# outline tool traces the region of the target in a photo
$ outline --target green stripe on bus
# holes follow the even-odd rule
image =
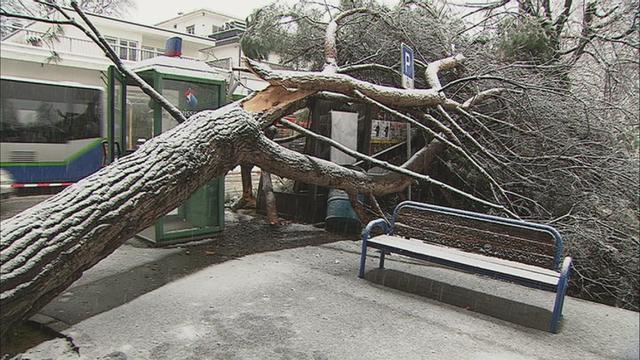
[[[105,139],[97,139],[88,144],[77,152],[73,154],[66,159],[62,161],[44,162],[0,162],[0,167],[21,166],[33,167],[38,166],[66,166],[72,162],[101,144]]]

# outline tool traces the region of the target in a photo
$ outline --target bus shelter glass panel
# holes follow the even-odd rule
[[[208,183],[197,191],[190,199],[181,206],[175,209],[162,219],[162,234],[167,239],[186,236],[197,237],[201,234],[222,227],[224,190],[223,186],[224,182],[219,178]],[[219,107],[221,98],[220,85],[179,79],[162,79],[162,94],[187,117],[203,110],[215,109]],[[162,111],[161,132],[166,131],[178,125],[178,122],[163,109]],[[211,199],[218,199],[212,202]]]
[[[123,155],[124,135],[123,129],[126,116],[126,108],[124,104],[126,97],[126,82],[123,76],[111,66],[108,72],[109,85],[108,88],[108,107],[107,111],[108,115],[107,129],[109,156],[109,162],[113,162],[117,158]]]
[[[154,112],[155,104],[148,95],[146,95],[138,86],[128,85],[127,90],[126,106],[127,108],[125,121],[124,138],[124,148],[127,153],[135,150],[145,142],[154,136]]]
[[[176,105],[187,118],[200,111],[213,109],[217,109],[220,105],[221,94],[220,93],[220,85],[177,80],[164,79],[162,83],[163,85],[163,96],[169,100],[172,104]],[[178,122],[167,112],[163,108],[162,113],[162,132],[166,131],[178,125]]]
[[[110,110],[110,143],[122,142],[122,154],[133,152],[150,139],[178,125],[177,121],[173,118],[132,82],[112,68],[110,72],[110,93],[112,97],[109,102]],[[224,226],[224,177],[219,177],[202,186],[182,205],[173,210],[159,220],[153,225],[139,233],[138,237],[158,245],[177,243],[206,237],[222,230]],[[208,79],[209,74],[203,74],[203,78],[172,75],[153,70],[145,70],[137,73],[141,77],[188,117],[199,111],[221,107],[224,97],[224,82]]]

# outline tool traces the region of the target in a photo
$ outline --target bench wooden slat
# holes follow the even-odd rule
[[[402,249],[413,253],[427,256],[443,260],[447,262],[464,265],[478,269],[482,269],[494,274],[501,278],[508,278],[513,277],[526,280],[535,283],[543,285],[542,288],[553,291],[557,285],[560,274],[552,270],[502,259],[466,252],[453,248],[429,244],[416,239],[405,239],[389,235],[379,235],[368,240],[368,246],[374,247],[383,246],[396,249]]]
[[[452,221],[444,221],[440,218],[426,216],[422,218],[414,218],[407,222],[407,217],[402,217],[397,220],[395,224],[395,232],[400,233],[405,228],[415,231],[424,231],[427,229],[437,231],[446,230],[447,233],[462,238],[476,241],[490,243],[497,245],[512,245],[516,243],[524,245],[540,254],[553,255],[555,244],[548,242],[541,242],[536,240],[533,236],[528,238],[519,234],[506,233],[500,228],[491,228],[487,225],[482,229],[472,227],[467,223],[459,223]],[[531,229],[530,233],[535,234]]]
[[[545,244],[527,242],[519,238],[481,231],[465,231],[459,227],[454,227],[449,224],[438,226],[425,222],[414,224],[423,228],[418,228],[400,223],[395,224],[395,234],[403,237],[427,240],[428,242],[462,249],[467,252],[473,252],[537,266],[553,268],[553,248]]]
[[[555,241],[552,235],[544,231],[527,228],[521,228],[511,225],[495,223],[491,223],[478,219],[463,218],[457,215],[428,212],[410,208],[401,210],[398,219],[405,217],[420,221],[420,219],[431,219],[438,222],[445,223],[450,223],[455,226],[462,226],[468,228],[487,231],[495,233],[508,234],[508,235],[553,246],[555,246]]]

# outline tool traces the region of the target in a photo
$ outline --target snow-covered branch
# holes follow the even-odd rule
[[[349,96],[353,96],[356,89],[367,96],[389,105],[403,107],[433,107],[446,101],[446,97],[435,89],[416,89],[408,90],[385,86],[377,85],[342,74],[333,74],[321,72],[310,72],[273,70],[265,65],[251,60],[247,60],[248,65],[255,74],[272,85],[307,90],[336,92]]]

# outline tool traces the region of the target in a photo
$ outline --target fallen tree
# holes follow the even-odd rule
[[[268,138],[263,131],[277,120],[300,107],[304,100],[320,91],[328,90],[350,96],[359,96],[392,106],[398,102],[406,106],[442,106],[450,101],[436,89],[409,91],[367,83],[336,72],[335,27],[340,19],[356,12],[344,12],[329,25],[327,33],[327,65],[323,72],[276,72],[253,62],[248,62],[253,71],[272,85],[244,100],[227,105],[217,110],[200,112],[175,128],[152,139],[130,155],[122,158],[27,211],[2,222],[0,248],[1,262],[0,305],[2,309],[0,330],[3,334],[15,323],[33,314],[80,277],[83,272],[111,253],[125,241],[185,201],[195,191],[212,178],[223,175],[237,165],[254,164],[271,173],[323,186],[340,188],[352,193],[360,192],[379,195],[400,191],[409,184],[408,176],[430,182],[484,204],[509,212],[504,206],[476,197],[420,174],[430,163],[423,160],[444,148],[436,141],[417,153],[402,167],[387,165],[393,171],[382,175],[367,174],[286,149]],[[83,17],[93,31],[93,38],[115,62],[114,57],[95,28]],[[148,92],[154,99],[163,100],[160,95]],[[451,68],[453,59],[441,68]],[[440,67],[431,70],[436,77]],[[68,24],[74,21],[66,16]]]
[[[368,8],[351,8],[337,14],[324,26],[323,65],[319,71],[278,71],[254,61],[247,61],[248,69],[270,84],[265,90],[216,110],[199,112],[173,129],[150,140],[129,156],[124,157],[40,204],[2,223],[0,231],[0,308],[0,332],[4,333],[17,322],[30,316],[70,285],[85,271],[112,252],[125,241],[182,203],[203,184],[237,166],[258,166],[267,172],[308,183],[347,190],[353,200],[354,194],[361,193],[372,198],[401,191],[414,181],[482,209],[515,217],[543,213],[546,208],[535,199],[525,196],[521,190],[530,187],[538,191],[550,184],[538,185],[541,179],[535,169],[543,162],[563,161],[569,168],[584,160],[568,150],[549,159],[535,155],[535,149],[521,149],[508,138],[508,133],[525,132],[533,144],[551,141],[545,129],[526,122],[506,122],[500,112],[509,113],[511,107],[501,107],[499,101],[510,102],[528,88],[519,81],[478,76],[461,78],[454,71],[459,70],[465,60],[464,55],[448,53],[430,59],[422,68],[422,89],[406,90],[387,84],[354,77],[346,73],[367,68],[380,70],[376,65],[340,66],[336,38],[338,31],[349,20],[372,16],[380,19],[380,11]],[[343,167],[327,161],[286,149],[265,135],[264,131],[284,116],[304,107],[313,96],[331,96],[345,100],[367,102],[416,126],[425,138],[425,145],[403,164],[393,165],[348,149],[329,139],[292,124],[283,123],[301,133],[387,170],[381,174],[370,174]],[[444,166],[437,159],[446,155],[452,160],[447,173],[468,174],[464,180],[447,181],[432,175],[436,166]],[[123,71],[128,72],[92,25],[85,19],[89,28],[86,32]],[[147,93],[179,119],[180,115],[159,94]],[[477,82],[484,82],[492,85],[472,89],[456,87]],[[65,16],[64,25],[80,26],[69,16]],[[530,99],[540,94],[526,94]]]

